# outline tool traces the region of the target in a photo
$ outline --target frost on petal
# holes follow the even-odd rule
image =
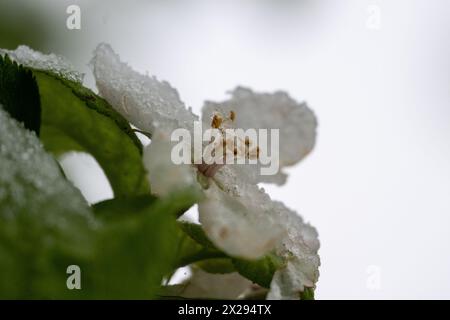
[[[255,185],[247,184],[243,184],[234,188],[222,190],[223,186],[219,187],[214,181],[211,181],[210,187],[204,191],[207,198],[199,203],[199,218],[206,233],[211,240],[216,246],[230,255],[250,259],[257,259],[277,246],[283,234],[283,230],[280,228],[276,215],[273,211],[272,202],[267,194]]]
[[[184,128],[191,129],[194,121],[198,119],[190,110],[186,109],[184,104],[180,99],[178,92],[168,82],[156,80],[156,77],[143,75],[135,71],[125,63],[121,62],[119,57],[108,44],[100,44],[95,51],[92,63],[97,86],[100,94],[119,112],[130,122],[140,129],[148,132],[153,133],[157,130],[168,132],[176,128]]]
[[[152,142],[144,150],[143,160],[147,173],[152,192],[156,195],[165,196],[174,191],[189,188],[200,188],[196,180],[196,171],[194,167],[188,164],[176,164],[171,160],[172,145],[170,141],[161,133],[153,137]]]
[[[237,299],[246,292],[250,291],[253,285],[252,282],[243,277],[239,273],[235,272],[226,274],[214,274],[208,273],[200,269],[196,268],[193,272],[192,276],[186,283],[176,286],[176,290],[171,294],[185,298],[210,299]]]
[[[304,291],[305,287],[314,287],[319,277],[319,272],[320,260],[317,253],[320,246],[316,229],[309,225],[304,223],[301,217],[293,211],[288,209],[282,203],[278,202],[276,204],[280,216],[280,220],[284,226],[286,231],[285,236],[281,243],[276,250],[277,255],[281,257],[285,260],[285,266],[276,271],[272,280],[269,293],[267,299],[299,299],[300,293]]]
[[[308,273],[308,269],[316,262],[306,260],[292,259],[292,261],[288,261],[285,267],[276,271],[272,280],[270,290],[267,296],[268,300],[300,300],[300,293],[304,291],[305,287],[314,287],[314,283],[310,279],[311,275]]]
[[[84,75],[76,71],[74,67],[64,58],[58,55],[52,53],[47,55],[37,51],[35,51],[25,45],[21,45],[15,50],[0,49],[0,55],[8,55],[10,58],[18,63],[34,69],[49,71],[69,80],[75,81],[81,83]]]
[[[228,114],[233,110],[235,114],[234,127],[238,128],[247,129],[251,128],[258,129],[279,129],[279,142],[280,148],[279,152],[280,167],[293,165],[305,157],[313,148],[315,144],[317,122],[313,112],[308,107],[305,103],[299,103],[292,99],[287,93],[279,91],[271,94],[265,93],[256,93],[251,90],[246,88],[238,87],[231,94],[231,99],[219,103],[209,102],[205,102],[202,112],[202,118],[205,126],[209,125],[211,117],[214,113]],[[259,174],[259,166],[253,165],[245,165],[249,179],[253,182],[265,182],[281,184],[285,182],[285,175],[264,176]]]
[[[261,175],[261,165],[259,164],[252,165],[248,164],[245,165],[237,164],[228,165],[228,166],[235,176],[239,176],[243,180],[252,183],[256,184],[261,182],[266,183],[271,183],[279,185],[284,185],[287,179],[287,174],[279,170],[276,174],[272,175]]]

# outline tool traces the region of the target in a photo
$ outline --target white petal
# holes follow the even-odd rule
[[[299,215],[293,211],[287,208],[282,203],[277,202],[278,211],[280,214],[280,220],[284,226],[286,231],[285,236],[281,243],[276,250],[277,255],[285,259],[286,264],[284,268],[277,270],[272,280],[270,290],[268,295],[268,299],[299,299],[300,293],[304,291],[305,287],[314,287],[319,277],[319,272],[320,260],[317,253],[320,246],[317,231],[308,224],[305,224]]]
[[[144,166],[146,169],[152,193],[159,196],[165,196],[177,190],[180,190],[188,188],[196,188],[200,189],[200,187],[196,180],[196,169],[192,166],[188,164],[174,164],[171,159],[171,155],[172,145],[168,139],[159,135],[154,136],[150,145],[145,147],[143,157]]]
[[[258,163],[259,164],[239,164],[227,165],[233,173],[234,175],[239,177],[244,181],[255,184],[262,182],[265,183],[271,183],[279,185],[285,184],[287,180],[288,175],[280,170],[274,175],[261,175],[261,170],[260,172],[262,166]]]
[[[96,49],[92,63],[94,70],[94,74],[99,92],[110,104],[133,124],[140,129],[152,133],[158,129],[167,132],[179,127],[191,129],[193,125],[193,121],[198,119],[191,111],[186,109],[177,92],[168,82],[163,81],[159,81],[153,76],[142,75],[135,71],[125,63],[121,62],[119,57],[108,44],[100,44]]]
[[[270,290],[266,298],[269,300],[299,300],[300,296],[300,292],[304,291],[305,287],[314,287],[314,283],[310,278],[314,270],[311,270],[311,266],[317,263],[315,258],[311,261],[305,260],[300,260],[295,258],[290,261],[288,261],[285,267],[276,271],[272,280]]]
[[[236,115],[234,125],[237,128],[247,129],[251,128],[258,129],[279,129],[280,148],[279,153],[280,167],[293,165],[305,157],[313,148],[315,144],[317,122],[313,112],[308,107],[305,103],[299,103],[292,99],[287,93],[279,91],[271,94],[265,93],[256,93],[251,90],[246,88],[239,87],[231,92],[231,99],[218,103],[210,102],[206,101],[202,111],[202,117],[205,127],[210,125],[211,115],[218,112],[224,115],[234,111]],[[263,176],[259,174],[259,167],[254,165],[245,165],[245,167],[250,167],[249,177],[251,182],[268,182],[282,184],[285,180],[285,176],[281,175],[277,176]]]
[[[252,286],[252,282],[243,277],[236,272],[225,274],[214,274],[208,273],[200,269],[195,269],[193,275],[186,284],[179,286],[179,290],[177,295],[185,298],[210,299],[238,299],[240,295],[249,290]]]
[[[50,71],[61,77],[81,83],[84,75],[76,71],[74,67],[64,58],[58,55],[52,53],[47,55],[37,51],[35,51],[25,45],[21,45],[15,50],[0,49],[0,55],[4,55],[7,54],[10,58],[18,63],[34,69],[41,70]]]
[[[305,286],[313,288],[318,279],[320,260],[317,253],[320,246],[317,231],[308,224],[305,224],[300,216],[280,202],[271,200],[269,196],[255,185],[243,183],[238,177],[233,177],[227,165],[221,171],[217,173],[209,189],[205,191],[207,199],[199,204],[200,221],[206,233],[216,246],[232,256],[237,256],[249,259],[255,259],[274,249],[276,254],[284,261],[285,267],[277,271],[272,281],[269,297],[273,299],[299,298],[299,292],[303,291]],[[225,175],[229,179],[224,183],[222,179]]]
[[[272,213],[271,201],[268,195],[261,190],[255,185],[246,184],[232,190],[223,190],[212,180],[209,188],[204,192],[207,198],[199,203],[199,217],[206,234],[216,246],[230,255],[250,259],[255,259],[260,257],[275,247],[280,241],[283,231],[279,226],[276,220],[276,214]]]

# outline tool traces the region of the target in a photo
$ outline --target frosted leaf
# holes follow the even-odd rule
[[[209,188],[204,192],[207,198],[199,203],[199,219],[205,232],[211,240],[216,246],[230,255],[250,259],[255,259],[260,257],[275,247],[279,242],[282,236],[283,231],[277,220],[277,216],[273,211],[272,202],[267,194],[255,185],[247,184],[243,184],[238,187],[229,189],[225,186],[221,186],[226,190],[221,189],[212,181]]]
[[[34,69],[49,71],[61,77],[80,83],[83,81],[84,75],[76,71],[74,67],[64,58],[58,55],[52,53],[47,55],[33,50],[27,46],[21,45],[15,50],[0,49],[0,55],[4,55],[7,54],[10,58],[18,63]]]
[[[170,142],[166,137],[161,134],[158,134],[153,137],[151,144],[146,147],[145,146],[143,158],[144,166],[146,168],[151,190],[155,195],[164,196],[169,194],[174,191],[189,188],[200,188],[196,180],[196,171],[194,167],[188,164],[183,164],[177,165],[172,162],[171,157],[172,144]]]
[[[9,116],[0,105],[0,208],[0,219],[13,220],[17,215],[22,214],[29,216],[38,214],[40,222],[50,228],[56,228],[63,233],[67,231],[67,236],[78,231],[72,223],[74,218],[78,221],[87,221],[94,227],[94,221],[88,206],[80,192],[76,189],[63,177],[56,161],[48,154],[44,150],[39,140],[34,133],[23,128],[23,126]]]
[[[280,137],[280,167],[293,165],[305,157],[313,148],[315,143],[317,122],[313,112],[307,107],[306,103],[299,103],[292,99],[287,93],[279,91],[271,94],[265,93],[256,93],[247,88],[239,87],[231,92],[231,99],[218,103],[206,101],[202,111],[202,118],[205,126],[209,126],[211,117],[214,113],[229,114],[231,110],[235,112],[235,116],[234,127],[238,128],[247,129],[251,128],[258,129],[279,129]],[[255,165],[245,165],[245,169],[251,182],[267,182],[280,184],[284,183],[286,178],[284,174],[272,176],[263,176],[259,174],[259,166]]]
[[[178,290],[174,294],[178,296],[186,298],[213,299],[238,299],[243,294],[248,291],[250,291],[253,285],[252,282],[243,277],[239,273],[235,272],[226,274],[214,274],[208,273],[200,269],[196,268],[193,273],[192,277],[184,284],[177,286]]]
[[[100,44],[95,51],[92,63],[97,86],[100,94],[119,112],[130,122],[140,129],[152,133],[156,130],[161,130],[169,132],[177,128],[186,128],[191,129],[194,121],[199,118],[186,108],[184,104],[180,99],[178,92],[167,82],[158,80],[153,76],[149,77],[138,73],[125,63],[121,62],[119,57],[108,44]]]

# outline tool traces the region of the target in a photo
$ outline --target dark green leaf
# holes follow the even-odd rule
[[[40,129],[41,107],[40,108],[39,91],[36,82],[31,71],[11,61],[7,55],[3,57],[0,55],[0,103],[9,114],[18,121],[23,123],[26,128],[35,132],[39,136]]]
[[[91,269],[92,279],[87,290],[91,290],[96,293],[96,298],[129,298],[142,299],[154,297],[161,283],[163,276],[171,271],[174,263],[177,244],[177,239],[173,236],[176,232],[175,212],[179,209],[173,203],[176,199],[169,200],[165,199],[156,200],[151,197],[136,197],[138,198],[120,199],[112,200],[98,204],[94,208],[96,215],[102,217],[103,226],[99,232],[99,238],[95,262]]]
[[[197,266],[203,270],[209,273],[217,274],[221,274],[230,273],[236,271],[231,258],[212,258],[212,259],[208,259],[200,261],[199,262],[195,264]]]
[[[151,205],[157,200],[155,197],[149,194],[150,195],[139,195],[134,197],[124,198],[118,198],[106,200],[95,204],[93,206],[94,211],[97,217],[103,220],[108,221],[114,220],[116,219],[120,220],[129,215],[136,215],[141,214]]]
[[[0,111],[0,216],[0,298],[54,299],[81,298],[154,298],[164,276],[172,271],[178,244],[176,216],[183,208],[190,206],[198,199],[188,191],[162,199],[146,196],[105,201],[94,206],[97,215],[94,216],[78,190],[71,185],[62,175],[55,160],[43,150],[37,137],[24,129],[4,111]],[[65,284],[69,275],[65,272],[70,265],[78,265],[81,270],[81,290],[69,290]]]
[[[41,71],[33,71],[39,86],[42,110],[41,137],[46,149],[57,155],[70,151],[84,151],[94,156],[104,171],[110,182],[116,197],[123,197],[149,193],[149,188],[146,176],[146,172],[143,166],[141,152],[141,144],[126,120],[111,107],[107,102],[79,84]]]

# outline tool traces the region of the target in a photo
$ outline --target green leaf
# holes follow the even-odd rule
[[[216,249],[213,243],[208,238],[200,224],[193,223],[187,222],[180,222],[179,226],[184,233],[185,233],[191,238],[195,241],[202,246],[207,248]]]
[[[55,160],[45,152],[36,136],[23,128],[4,111],[0,110],[0,191],[0,298],[16,299],[121,298],[151,298],[155,296],[164,275],[168,274],[173,268],[178,243],[176,217],[179,212],[194,203],[197,199],[189,190],[163,199],[146,196],[105,201],[94,206],[95,216],[79,192],[63,177]],[[78,265],[81,270],[81,290],[69,290],[65,284],[69,275],[65,272],[70,265]]]
[[[96,297],[112,299],[123,298],[143,299],[154,297],[160,286],[163,276],[171,271],[175,258],[177,239],[173,236],[176,232],[176,225],[175,214],[178,209],[173,203],[175,199],[168,200],[142,196],[134,198],[109,200],[94,206],[95,213],[103,220],[103,226],[99,233],[96,261],[91,270],[93,278],[86,289],[96,292]]]
[[[282,266],[282,262],[280,258],[273,254],[267,254],[267,255],[257,260],[233,259],[233,263],[238,272],[245,277],[250,280],[262,286],[262,287],[269,288],[273,275],[277,269]]]
[[[300,299],[303,300],[315,300],[314,293],[314,288],[311,288],[305,287],[304,291],[300,293]]]
[[[141,214],[151,205],[158,199],[151,195],[139,195],[137,196],[128,198],[112,199],[107,200],[97,203],[92,206],[97,217],[105,221],[119,220],[124,218],[124,216],[131,215],[137,215]]]
[[[66,269],[70,265],[84,266],[86,261],[93,255],[91,244],[94,240],[95,221],[88,206],[79,191],[75,188],[63,177],[55,160],[44,151],[37,137],[31,132],[22,127],[4,111],[0,109],[0,259],[0,298],[19,299],[75,298],[80,297],[82,292],[78,290],[68,290],[66,286]]]
[[[218,258],[222,258],[227,256],[220,251],[212,248],[208,248],[203,246],[199,244],[179,229],[176,235],[178,245],[177,248],[176,259],[174,265],[173,271],[180,267],[181,267],[207,259]]]
[[[200,225],[193,223],[181,221],[182,222],[178,222],[178,231],[176,235],[178,243],[177,254],[177,259],[174,264],[174,269],[207,259],[227,257],[224,253],[214,247],[214,246],[206,236],[203,231]]]
[[[122,297],[143,298],[154,297],[160,286],[163,276],[171,273],[176,263],[178,250],[180,246],[179,229],[176,222],[177,215],[182,211],[191,206],[198,200],[198,195],[190,190],[184,190],[159,199],[152,196],[139,196],[123,199],[115,199],[104,201],[93,206],[96,216],[100,218],[104,225],[101,232],[98,251],[99,264],[95,268],[99,270],[94,274],[101,274],[100,278],[94,281],[95,291],[102,292],[101,298],[118,298]]]
[[[6,54],[4,57],[0,56],[0,103],[9,114],[18,121],[23,123],[26,128],[35,132],[39,136],[40,128],[40,123],[41,111],[38,87],[31,71],[11,61],[9,57]]]
[[[179,266],[181,266],[196,262],[200,263],[200,267],[212,268],[209,271],[205,269],[205,271],[214,273],[214,266],[208,263],[205,265],[203,261],[207,261],[210,263],[218,262],[222,265],[216,264],[215,271],[219,273],[224,273],[236,270],[243,276],[256,283],[266,288],[270,288],[270,283],[276,270],[282,266],[282,260],[273,254],[269,254],[257,260],[247,260],[230,257],[216,248],[213,244],[207,237],[202,228],[201,225],[192,223],[183,222],[179,224],[180,229],[188,236],[191,241],[179,251]],[[197,245],[192,244],[192,239]]]
[[[107,102],[76,82],[60,78],[47,72],[33,70],[39,87],[42,109],[41,138],[46,149],[57,155],[70,151],[83,151],[91,154],[98,162],[108,178],[116,197],[124,197],[149,193],[149,187],[142,161],[142,146],[127,121],[110,106]]]
[[[223,274],[230,273],[236,271],[236,270],[231,259],[229,258],[211,258],[213,259],[208,259],[200,261],[194,265],[209,273],[218,274]]]

